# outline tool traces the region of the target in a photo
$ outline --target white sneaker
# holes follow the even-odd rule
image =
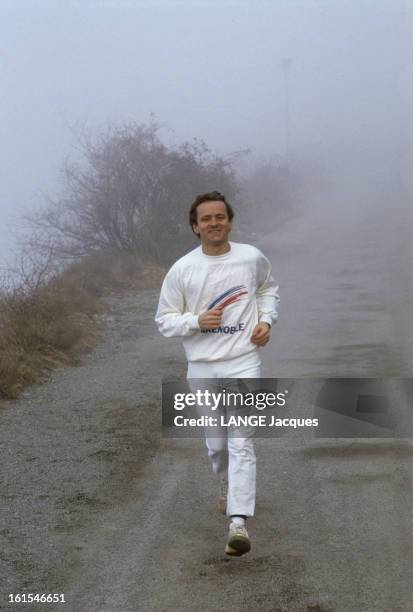
[[[245,526],[236,524],[232,521],[229,527],[229,533],[225,551],[226,555],[236,556],[240,556],[250,551],[251,547],[251,543]]]
[[[223,477],[222,477],[220,481],[220,490],[218,504],[218,508],[221,513],[225,515],[226,515],[227,507],[228,484],[227,478]]]

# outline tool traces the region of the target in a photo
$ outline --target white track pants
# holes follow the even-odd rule
[[[248,517],[253,516],[255,505],[256,483],[256,459],[253,441],[254,428],[237,429],[219,426],[215,427],[205,427],[205,437],[208,454],[214,473],[228,476],[228,492],[227,515],[244,515]],[[260,369],[261,361],[257,351],[229,360],[210,362],[189,362],[187,376],[189,385],[192,391],[208,389],[212,392],[219,392],[225,389],[229,391],[237,391],[237,379],[250,378],[260,378]],[[198,407],[198,413],[211,415],[211,411],[207,413],[205,407]],[[220,407],[220,414],[226,414],[226,407]]]

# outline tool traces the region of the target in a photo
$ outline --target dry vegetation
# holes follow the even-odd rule
[[[35,270],[28,281],[8,291],[3,290],[0,299],[0,398],[15,398],[25,386],[47,379],[47,371],[53,368],[76,364],[81,353],[90,350],[94,345],[99,327],[95,315],[105,309],[103,297],[113,291],[120,292],[127,290],[159,286],[164,273],[162,267],[147,263],[133,255],[95,255],[86,257],[57,275],[44,280],[40,269]]]

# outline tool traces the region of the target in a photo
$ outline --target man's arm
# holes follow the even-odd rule
[[[255,327],[250,341],[257,346],[265,346],[268,342],[270,338],[270,331],[271,327],[276,321],[278,317],[278,313],[277,309],[280,301],[278,290],[278,286],[272,277],[271,272],[271,265],[268,259],[259,251],[259,258],[257,264],[258,281],[257,285],[256,296],[258,311],[258,323]]]
[[[191,335],[200,329],[198,320],[198,316],[190,312],[184,312],[185,304],[184,294],[180,285],[178,273],[174,268],[171,268],[164,280],[162,285],[158,307],[155,319],[158,329],[164,337],[187,336]]]
[[[271,265],[268,259],[260,252],[260,256],[258,262],[258,283],[256,292],[256,296],[258,309],[258,319],[260,323],[267,323],[270,327],[278,320],[278,306],[280,302],[279,289],[271,274]]]

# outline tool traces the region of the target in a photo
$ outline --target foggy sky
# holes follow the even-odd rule
[[[163,128],[160,134],[169,145],[196,137],[204,139],[211,148],[223,154],[250,147],[257,158],[282,158],[284,154],[285,114],[284,82],[281,64],[283,58],[291,58],[290,87],[291,158],[321,161],[337,178],[343,171],[347,181],[363,172],[373,183],[389,172],[395,176],[407,161],[411,145],[412,61],[411,3],[394,0],[200,1],[60,1],[38,0],[13,2],[2,0],[0,10],[0,137],[0,256],[7,254],[12,243],[9,225],[22,209],[40,205],[43,193],[58,193],[59,170],[65,157],[76,155],[74,139],[67,126],[79,122],[96,129],[110,123],[147,122],[152,111]]]

